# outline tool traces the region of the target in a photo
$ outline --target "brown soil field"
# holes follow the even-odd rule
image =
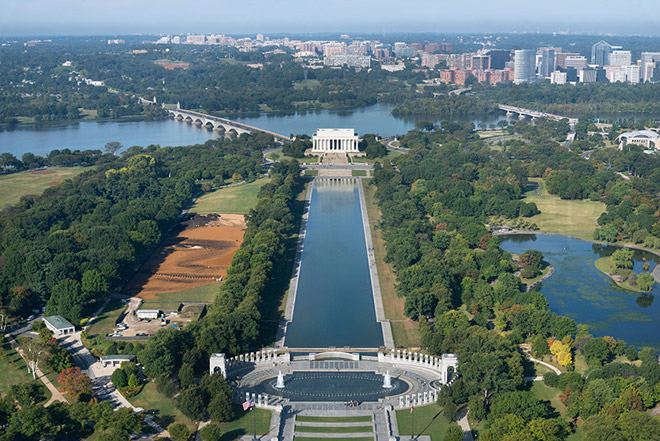
[[[179,229],[169,236],[133,277],[124,290],[125,294],[146,299],[155,298],[157,294],[176,292],[217,282],[221,278],[225,276],[234,254],[240,246],[245,230],[245,223],[242,215],[212,215],[204,216],[196,215],[191,219],[182,223]]]

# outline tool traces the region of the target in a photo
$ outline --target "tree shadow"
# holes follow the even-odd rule
[[[220,438],[219,441],[233,441],[247,434],[246,430],[242,428],[232,430],[223,434]]]

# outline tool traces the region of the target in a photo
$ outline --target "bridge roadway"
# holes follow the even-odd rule
[[[508,113],[515,114],[522,116],[527,116],[533,118],[543,118],[550,119],[558,121],[563,119],[567,119],[570,125],[573,126],[578,123],[578,118],[570,118],[558,115],[542,112],[532,110],[513,106],[503,105],[498,105],[499,109]]]
[[[217,130],[221,133],[229,133],[233,130],[237,136],[242,133],[260,132],[272,135],[277,140],[283,142],[291,142],[291,139],[287,136],[249,125],[216,116],[194,111],[177,108],[178,109],[167,109],[168,113],[175,119],[190,122],[194,124],[197,123],[205,127]]]

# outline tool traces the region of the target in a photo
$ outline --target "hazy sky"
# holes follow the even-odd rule
[[[373,32],[550,32],[559,31],[648,35],[660,35],[657,21],[660,11],[660,0],[469,0],[465,1],[447,0],[324,0],[46,0],[0,0],[0,35],[96,35],[103,34],[216,32],[220,33]]]

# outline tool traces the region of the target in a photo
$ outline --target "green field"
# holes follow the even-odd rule
[[[441,408],[436,404],[426,405],[428,406],[419,407],[414,409],[414,434],[416,437],[422,435],[430,436],[432,441],[442,441],[449,425],[449,421],[441,414]],[[399,432],[402,436],[408,437],[411,433],[412,426],[411,424],[412,416],[409,409],[404,409],[396,412]]]
[[[307,79],[309,80],[305,80],[299,81],[294,83],[294,87],[296,90],[306,88],[315,89],[321,85],[320,81],[315,79]]]
[[[336,438],[314,437],[307,437],[295,436],[293,441],[327,441],[330,439],[339,439],[353,441],[372,441],[375,439],[372,437],[348,437]]]
[[[529,180],[538,183],[538,196],[531,191],[525,193],[525,202],[535,202],[541,214],[525,219],[531,223],[536,223],[541,232],[562,233],[568,234],[575,233],[591,233],[598,226],[597,219],[607,209],[603,203],[584,200],[563,200],[556,196],[549,194],[542,179],[538,178],[533,178]]]
[[[295,425],[295,432],[324,433],[370,433],[374,430],[372,426],[305,426]]]
[[[559,413],[563,416],[565,416],[567,409],[565,405],[559,400],[559,396],[561,395],[561,391],[557,388],[552,388],[545,386],[542,381],[534,381],[531,390],[532,392],[537,399],[545,401],[549,401],[553,408]]]
[[[26,364],[24,360],[4,337],[0,348],[1,352],[0,363],[0,371],[3,373],[0,377],[0,392],[3,396],[8,394],[12,385],[20,384],[34,381],[31,374],[28,373]],[[43,388],[47,401],[51,396],[50,392],[43,384]],[[36,381],[41,384],[41,380]]]
[[[357,176],[355,177],[362,176],[366,177],[367,175],[367,171],[365,170],[352,170],[352,176]]]
[[[183,302],[204,303],[212,303],[217,295],[220,286],[223,282],[218,282],[193,288],[177,292],[156,294],[156,298],[143,300],[143,308],[152,309],[158,309],[157,305],[161,304],[170,305],[175,303],[179,304]]]
[[[372,163],[376,161],[376,160],[383,161],[388,160],[392,160],[397,157],[404,154],[398,151],[389,151],[387,155],[384,157],[375,159],[371,159],[366,157],[356,157],[358,156],[351,157],[351,162],[354,163]]]
[[[319,171],[317,170],[305,170],[305,176],[317,176],[319,175]]]
[[[6,206],[17,203],[21,197],[28,195],[40,195],[46,189],[78,175],[93,167],[58,167],[45,170],[33,171],[28,171],[4,175],[0,175],[0,187],[3,191],[0,194],[0,210]]]
[[[345,423],[368,422],[372,422],[372,417],[367,415],[362,416],[333,417],[307,416],[296,416],[296,422],[307,422],[314,423],[312,422],[323,423]]]
[[[262,409],[254,409],[248,412],[245,412],[241,410],[237,410],[237,414],[239,418],[231,422],[219,424],[224,433],[219,441],[233,441],[239,439],[244,436],[249,436],[251,440],[254,433],[254,425],[256,422],[256,430],[258,439],[270,439],[270,436],[263,436],[268,434],[270,430],[271,411]]]
[[[119,316],[125,308],[126,305],[122,304],[120,300],[116,299],[112,299],[108,304],[101,314],[97,317],[87,330],[90,337],[97,335],[98,336],[103,337],[107,334],[113,332]]]
[[[149,382],[144,387],[140,393],[129,400],[136,407],[142,407],[146,413],[152,414],[162,427],[166,427],[175,422],[181,422],[185,424],[192,430],[196,430],[196,426],[193,421],[185,417],[176,407],[174,399],[168,398],[158,392],[154,382]]]
[[[265,156],[269,159],[276,161],[286,161],[294,159],[300,163],[318,163],[320,158],[319,156],[306,156],[302,158],[295,158],[288,156],[284,155],[280,152],[272,152]]]
[[[253,182],[230,187],[222,188],[206,194],[197,199],[193,206],[189,210],[190,213],[203,214],[247,214],[251,208],[255,207],[257,200],[257,195],[262,185],[270,181],[270,178],[262,178]]]

